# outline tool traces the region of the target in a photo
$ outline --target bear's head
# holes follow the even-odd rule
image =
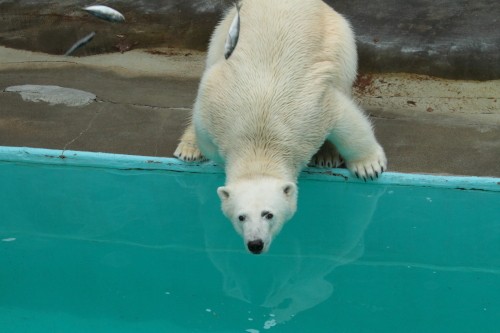
[[[225,215],[232,223],[237,232],[243,237],[245,245],[250,252],[254,254],[259,254],[268,250],[274,236],[278,234],[282,227],[294,214],[296,210],[297,196],[297,187],[294,183],[274,178],[260,178],[234,182],[223,187],[219,187],[217,191],[222,203],[222,209]]]

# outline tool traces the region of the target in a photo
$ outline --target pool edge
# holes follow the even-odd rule
[[[199,163],[186,163],[174,158],[119,154],[68,150],[66,151],[40,148],[0,146],[0,163],[18,163],[41,164],[75,166],[127,170],[148,170],[195,173],[224,174],[223,168],[211,162]],[[500,178],[490,177],[444,175],[414,174],[391,172],[385,172],[382,177],[374,181],[369,181],[365,184],[384,185],[417,186],[422,187],[441,187],[468,190],[475,190],[500,192]],[[307,168],[300,174],[300,179],[309,179],[321,181],[327,181],[357,183],[365,183],[353,177],[346,169],[329,169]]]

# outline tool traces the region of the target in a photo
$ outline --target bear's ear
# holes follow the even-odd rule
[[[219,187],[217,190],[218,195],[221,200],[221,201],[225,201],[225,200],[229,199],[230,195],[229,189],[226,187]]]
[[[285,195],[289,198],[293,197],[296,193],[297,189],[297,187],[294,183],[290,182],[289,182],[285,184],[284,184],[282,188]]]

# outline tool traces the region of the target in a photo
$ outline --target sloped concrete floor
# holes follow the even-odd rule
[[[55,56],[0,47],[0,145],[38,147],[65,150],[77,150],[170,157],[184,128],[193,103],[204,64],[204,54],[191,51],[164,49],[136,50],[122,54],[100,55],[82,58]],[[469,81],[453,81],[407,74],[379,74],[361,76],[354,91],[355,96],[373,120],[377,135],[388,156],[390,170],[399,172],[489,176],[500,177],[500,108],[497,101],[500,90],[500,81],[473,82]],[[97,95],[97,101],[82,108],[24,101],[19,94],[4,91],[7,87],[25,84],[55,85],[87,91]]]

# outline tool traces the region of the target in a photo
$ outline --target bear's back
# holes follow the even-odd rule
[[[239,149],[247,144],[268,145],[271,141],[282,147],[288,147],[294,151],[286,153],[300,160],[306,157],[322,143],[331,121],[319,106],[324,85],[318,84],[318,78],[312,74],[317,64],[327,64],[328,84],[337,84],[342,90],[348,90],[355,74],[357,61],[353,36],[348,23],[321,0],[243,0],[240,11],[240,32],[238,42],[229,59],[224,59],[224,46],[230,26],[237,11],[233,8],[214,31],[207,60],[207,68],[201,83],[195,110],[202,114],[194,115],[198,121],[198,128],[209,134],[224,156],[230,149]],[[349,60],[352,67],[347,74],[341,64]]]
[[[273,71],[278,74],[299,77],[314,63],[333,60],[343,62],[347,59],[357,61],[354,39],[349,23],[339,14],[334,11],[321,0],[245,0],[241,2],[240,17],[240,32],[237,45],[227,64],[236,71],[253,73],[257,72]],[[226,14],[224,18],[214,31],[208,52],[207,63],[207,69],[218,62],[225,63],[224,52],[224,46],[231,24],[236,13],[234,6]],[[353,71],[349,73],[354,79],[356,64]]]

